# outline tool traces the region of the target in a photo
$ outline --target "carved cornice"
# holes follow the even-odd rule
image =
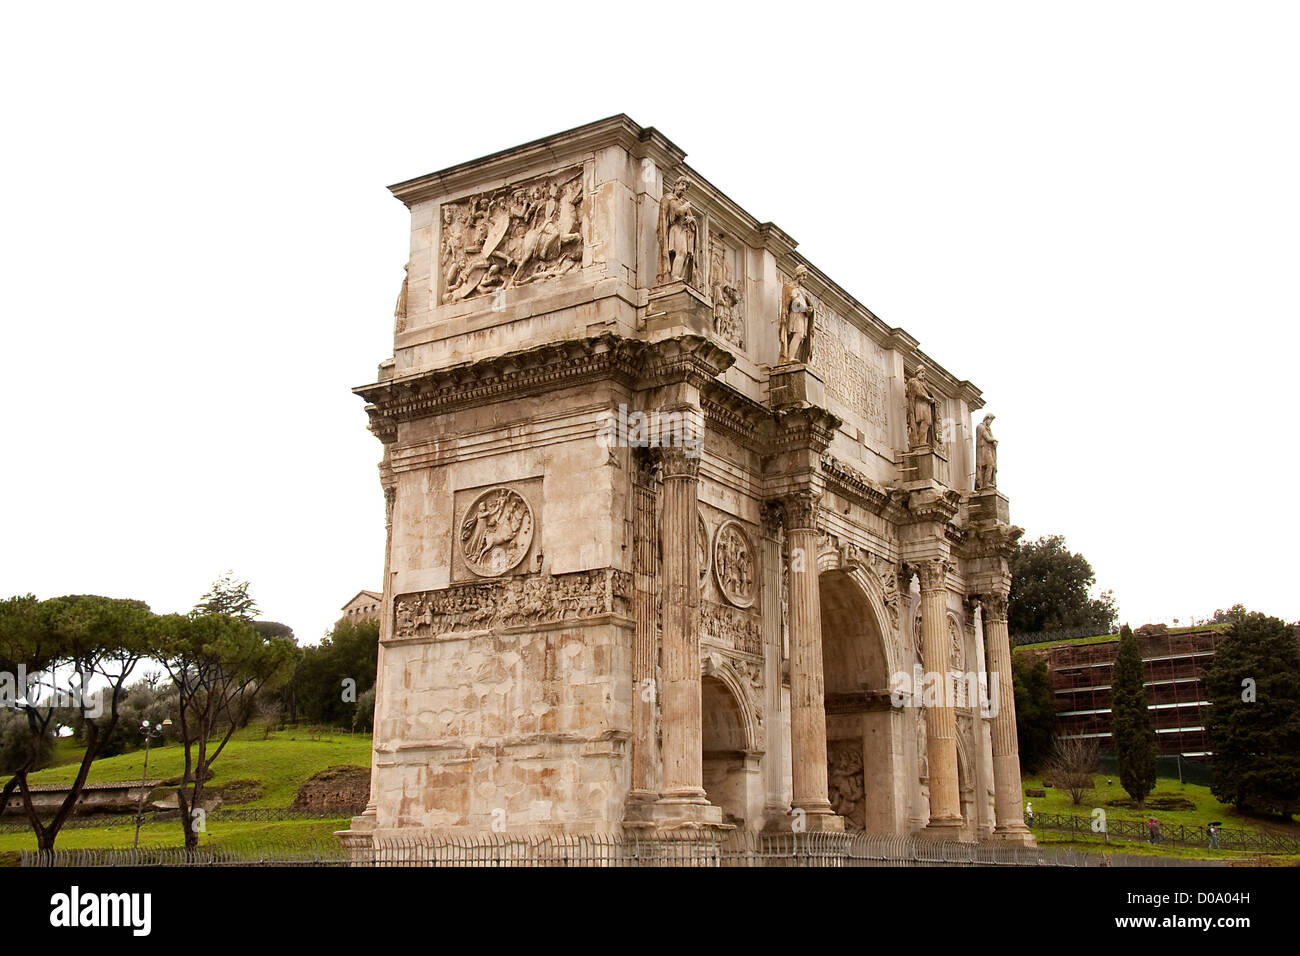
[[[870,513],[877,515],[881,514],[889,504],[890,496],[887,490],[859,471],[833,457],[824,456],[821,461],[822,472],[825,476],[828,489],[861,506]]]
[[[935,521],[945,523],[952,521],[960,511],[961,493],[951,489],[940,491],[912,492],[908,502],[908,508],[915,521]]]
[[[966,541],[965,553],[972,557],[998,557],[1008,561],[1014,553],[1019,539],[1024,533],[1024,529],[1017,526],[1005,524],[975,526],[970,529]]]
[[[379,437],[394,433],[398,422],[503,400],[611,379],[632,385],[643,368],[644,343],[607,333],[596,337],[564,341],[418,373],[352,389],[366,401],[371,430]]]
[[[684,382],[702,390],[736,360],[732,354],[705,337],[694,335],[682,335],[645,345],[637,388],[643,389]]]
[[[744,447],[763,455],[770,453],[770,443],[773,427],[773,415],[767,407],[746,397],[721,381],[715,379],[706,383],[701,392],[701,403],[707,430],[725,435]]]
[[[798,450],[810,450],[820,455],[828,448],[842,420],[826,410],[814,407],[793,407],[775,412],[772,446],[774,452]]]
[[[919,577],[922,592],[940,590],[946,588],[946,579],[949,572],[953,567],[953,562],[943,557],[934,557],[917,562],[914,566]]]

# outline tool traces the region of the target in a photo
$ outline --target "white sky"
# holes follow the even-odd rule
[[[1120,3],[849,4],[662,8],[494,3],[489,5],[175,4],[9,5],[0,42],[0,323],[0,412],[6,439],[0,477],[0,594],[98,593],[146,600],[158,611],[187,610],[224,568],[250,579],[264,615],[315,641],[357,589],[380,586],[384,519],[376,466],[381,450],[350,387],[371,382],[391,346],[392,311],[407,253],[407,213],[386,185],[622,111],[687,150],[688,162],[753,214],[786,229],[809,258],[890,324],[905,327],[939,363],[983,389],[1000,439],[999,482],[1028,536],[1064,532],[1133,622],[1206,614],[1233,603],[1300,619],[1294,559],[1296,268],[1300,255],[1299,13],[1284,4]]]

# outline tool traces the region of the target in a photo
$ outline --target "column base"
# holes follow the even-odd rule
[[[632,829],[662,831],[683,830],[710,830],[725,831],[735,829],[734,825],[725,823],[722,808],[709,803],[704,791],[686,790],[659,795],[657,799],[629,801],[626,808],[624,826]]]
[[[996,842],[1033,847],[1037,846],[1036,841],[1030,830],[1023,824],[1013,824],[995,827],[992,840]]]
[[[953,841],[961,841],[963,829],[965,824],[963,818],[959,817],[948,817],[932,818],[924,828],[916,835],[923,838]],[[971,842],[968,837],[967,842]]]

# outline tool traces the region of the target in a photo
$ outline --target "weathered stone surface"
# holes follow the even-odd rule
[[[934,363],[907,333],[884,323],[798,253],[790,236],[750,215],[686,166],[683,152],[655,131],[619,116],[392,187],[411,212],[410,254],[393,347],[374,384],[357,388],[385,452],[380,471],[389,517],[368,809],[353,821],[350,842],[387,834],[756,828],[893,833],[939,828],[967,839],[995,834],[1011,840],[1019,781],[1005,707],[999,717],[897,688],[922,663],[953,687],[952,670],[1003,672],[1002,631],[968,599],[1005,594],[1011,528],[986,421],[977,454],[969,418],[982,404],[978,389]]]

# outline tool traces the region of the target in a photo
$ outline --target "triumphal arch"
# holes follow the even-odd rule
[[[388,516],[370,806],[344,836],[355,846],[388,835],[615,833],[704,829],[855,831],[1025,842],[1006,618],[1009,554],[1019,533],[998,490],[991,415],[971,429],[982,393],[921,351],[916,338],[883,321],[797,252],[794,240],[771,222],[760,222],[683,162],[686,154],[656,130],[617,116],[392,186],[411,214],[409,264],[396,311],[394,349],[374,383],[357,388],[384,449],[380,472]]]

